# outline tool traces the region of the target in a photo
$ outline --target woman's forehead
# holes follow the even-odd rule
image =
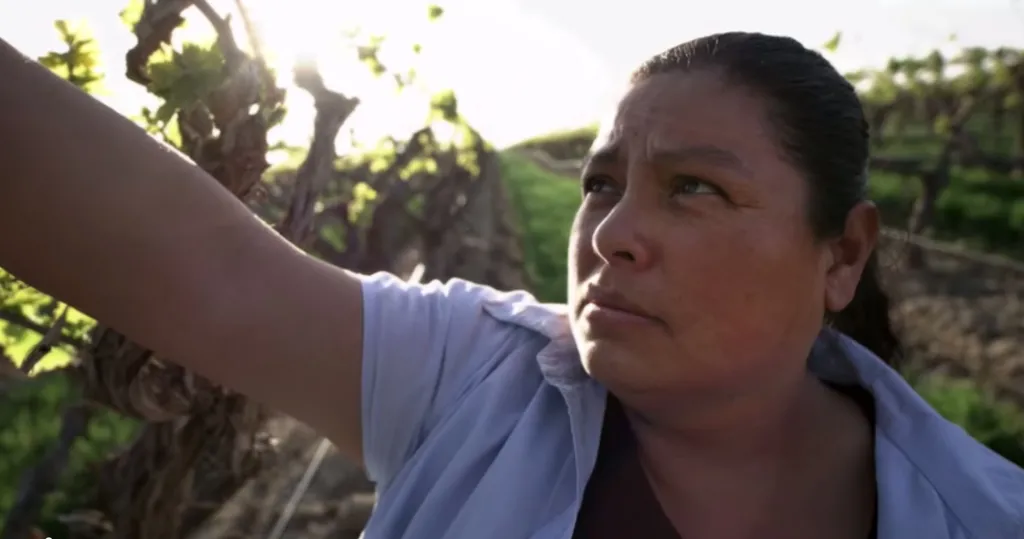
[[[745,91],[728,89],[716,76],[707,77],[694,73],[668,77],[658,76],[633,87],[603,119],[589,153],[592,158],[605,160],[612,154],[620,157],[624,154],[649,160],[676,155],[698,156],[723,162],[742,162],[741,156],[764,146],[765,127],[761,103]]]

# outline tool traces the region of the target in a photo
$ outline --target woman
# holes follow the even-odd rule
[[[873,255],[879,229],[877,209],[865,199],[868,130],[855,91],[822,57],[788,38],[731,32],[702,38],[661,53],[640,67],[581,175],[583,198],[571,234],[569,303],[564,307],[538,304],[526,293],[502,293],[460,280],[411,286],[387,274],[360,276],[325,265],[287,245],[203,173],[159,146],[136,127],[5,47],[2,57],[0,227],[19,233],[0,235],[0,265],[176,361],[313,425],[366,467],[379,489],[379,504],[365,534],[369,538],[673,538],[1024,538],[1024,473],[936,415],[887,364],[899,357]]]

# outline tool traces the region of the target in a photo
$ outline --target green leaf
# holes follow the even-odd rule
[[[64,68],[64,58],[58,53],[52,51],[37,59],[43,66],[55,71],[61,68]]]
[[[826,51],[834,53],[838,48],[839,44],[840,45],[842,33],[839,31],[837,31],[832,38],[831,38],[822,46]]]
[[[369,67],[372,74],[379,77],[388,71],[379,59],[378,55],[381,40],[372,37],[369,45],[358,46],[357,50],[357,54],[360,61]]]
[[[441,17],[444,13],[444,9],[437,5],[429,5],[428,8],[428,18],[430,21],[434,21]]]
[[[79,22],[73,25],[65,20],[56,20],[54,26],[67,49],[61,52],[50,52],[38,59],[39,62],[61,77],[87,92],[95,91],[103,76],[97,69],[100,64],[99,51],[87,24]]]
[[[168,102],[163,102],[153,115],[158,122],[167,123],[172,119],[177,110],[177,108],[174,103]]]
[[[64,40],[68,40],[67,39],[71,32],[67,21],[62,19],[58,19],[53,23],[55,28]]]
[[[337,251],[342,252],[345,250],[345,239],[342,233],[342,230],[338,223],[332,222],[321,227],[319,234],[322,239]]]
[[[458,118],[457,98],[452,90],[448,89],[437,93],[432,96],[430,101],[431,117],[454,123]]]
[[[11,338],[16,340],[20,340],[26,336],[27,330],[21,326],[14,324],[6,324],[2,326],[3,331],[3,335]]]
[[[369,204],[377,198],[377,193],[374,189],[364,182],[360,182],[353,187],[352,200],[348,207],[349,211],[348,218],[351,223],[358,223],[361,217],[369,215],[364,211]]]
[[[141,18],[144,10],[144,0],[129,0],[128,5],[119,13],[120,21],[132,30],[135,26]]]

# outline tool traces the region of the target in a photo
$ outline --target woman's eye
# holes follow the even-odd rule
[[[674,178],[672,186],[672,195],[722,195],[721,190],[715,185],[696,177],[683,175]]]
[[[607,176],[599,175],[585,177],[582,183],[582,188],[584,195],[595,193],[600,193],[609,192],[615,187]]]

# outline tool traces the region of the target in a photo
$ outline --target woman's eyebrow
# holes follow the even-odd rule
[[[618,159],[618,146],[606,146],[598,150],[586,154],[582,160],[581,165],[581,169],[585,169],[592,165],[612,165],[616,163]]]
[[[748,176],[751,174],[750,170],[745,164],[734,152],[718,146],[706,144],[698,145],[655,149],[650,152],[649,161],[656,163],[665,163],[678,165],[684,163],[700,162],[720,167],[729,168]],[[591,165],[611,165],[616,163],[619,157],[619,148],[615,146],[608,146],[593,152],[584,157],[582,164],[584,169]]]
[[[751,174],[750,170],[745,164],[734,152],[715,145],[695,145],[679,147],[654,149],[650,155],[650,161],[657,163],[681,164],[686,163],[699,162],[719,167],[728,168],[749,176]]]

